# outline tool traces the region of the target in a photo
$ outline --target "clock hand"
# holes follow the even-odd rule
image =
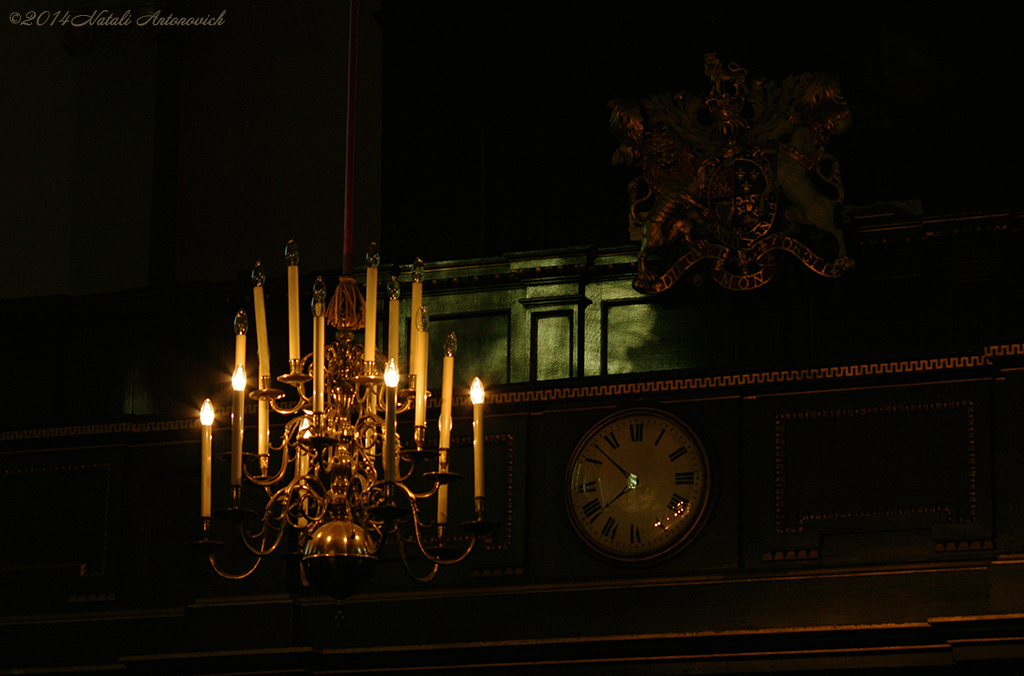
[[[638,485],[638,481],[636,476],[632,474],[628,474],[627,478],[627,482],[623,489],[613,498],[602,506],[598,512],[598,514],[610,507],[615,501],[630,491],[636,489]]]
[[[607,509],[612,504],[621,497],[630,491],[636,488],[637,484],[635,480],[635,476],[630,475],[631,479],[621,491],[618,495],[604,505],[603,509]]]
[[[601,448],[596,449],[609,460],[623,475],[627,477],[627,479],[635,475],[632,475],[624,470],[619,464],[606,453]]]

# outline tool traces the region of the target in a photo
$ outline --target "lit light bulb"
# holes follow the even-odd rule
[[[238,364],[232,377],[232,389],[240,392],[245,390],[246,386],[246,374],[242,364]]]
[[[200,421],[202,426],[209,426],[213,424],[214,420],[214,412],[211,401],[208,397],[202,405],[200,413]]]
[[[479,378],[477,376],[472,383],[470,395],[472,403],[478,405],[484,403],[484,389]]]
[[[398,370],[394,359],[390,359],[387,365],[384,376],[386,386],[390,388],[397,387],[399,378]]]

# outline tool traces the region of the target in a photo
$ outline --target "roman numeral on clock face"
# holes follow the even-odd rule
[[[630,440],[633,442],[640,442],[643,438],[643,434],[644,426],[642,422],[637,423],[630,423],[629,427],[630,431]]]
[[[633,544],[633,543],[640,544],[642,541],[639,528],[636,524],[630,524],[630,543]]]
[[[582,483],[577,488],[577,493],[584,494],[590,492],[595,492],[596,480],[591,481]]]
[[[693,485],[695,482],[695,472],[677,472],[675,475],[675,485]]]
[[[678,459],[688,452],[688,449],[684,446],[682,446],[669,455],[670,461],[674,461]]]
[[[610,517],[609,516],[602,529],[602,535],[614,540],[617,530],[617,523],[614,518]]]
[[[585,517],[588,518],[596,514],[601,511],[601,506],[598,498],[595,498],[581,507]]]
[[[682,497],[674,493],[668,503],[668,509],[674,512],[678,512],[684,510],[689,503],[689,501]]]

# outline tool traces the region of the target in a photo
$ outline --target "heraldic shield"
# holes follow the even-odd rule
[[[738,157],[716,157],[708,159],[701,168],[701,198],[710,215],[709,225],[718,240],[734,249],[746,249],[768,232],[775,218],[777,202],[774,190],[774,174],[769,156],[758,150],[750,148]]]
[[[789,254],[821,276],[836,277],[853,265],[835,218],[844,196],[836,159],[824,151],[830,137],[849,126],[850,115],[837,83],[830,76],[810,73],[788,78],[779,86],[761,79],[747,86],[745,70],[734,63],[725,68],[713,53],[705,56],[705,72],[713,82],[710,94],[702,100],[685,92],[637,101],[613,101],[612,129],[620,143],[612,162],[640,168],[640,173],[629,184],[631,226],[644,232],[634,289],[653,294],[669,288],[691,267],[708,260],[709,276],[727,289],[752,290],[768,282],[776,272],[776,254]]]

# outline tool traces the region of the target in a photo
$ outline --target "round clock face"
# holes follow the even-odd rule
[[[644,561],[665,555],[683,545],[695,536],[706,515],[711,484],[707,454],[696,436],[684,423],[665,413],[651,409],[633,409],[617,413],[599,422],[579,442],[569,462],[565,489],[569,518],[575,530],[585,543],[602,556],[621,562]]]

